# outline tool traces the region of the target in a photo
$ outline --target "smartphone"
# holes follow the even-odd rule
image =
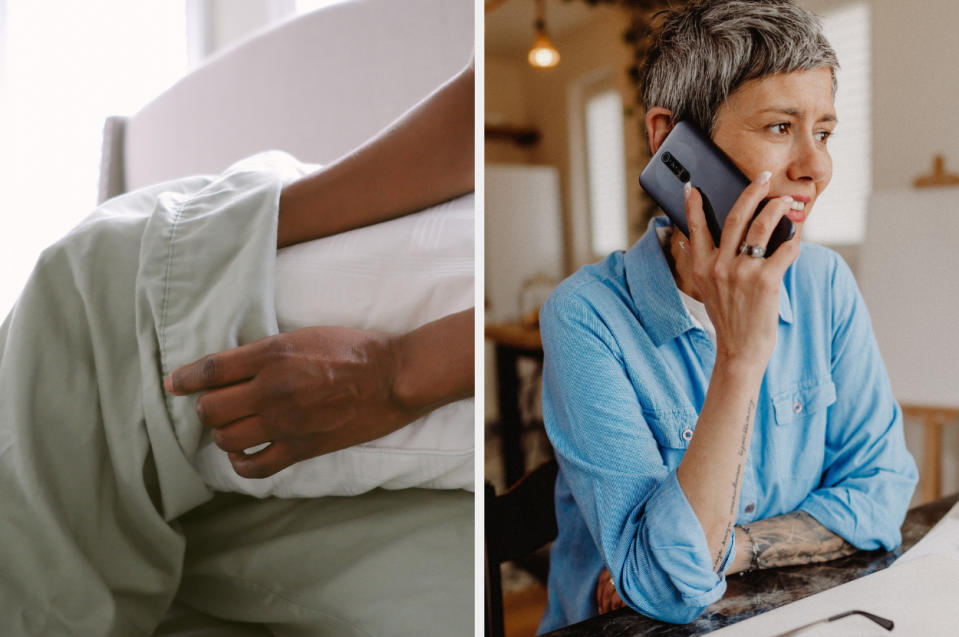
[[[682,121],[675,124],[640,175],[639,180],[641,186],[665,213],[676,227],[688,237],[689,233],[685,212],[683,185],[689,181],[701,192],[706,220],[715,244],[718,248],[724,222],[732,207],[750,181],[723,151],[716,146],[703,131],[690,122]],[[784,215],[774,230],[766,247],[765,256],[770,256],[784,242],[793,237],[795,230],[793,222]],[[753,218],[758,215],[769,198],[759,203]]]

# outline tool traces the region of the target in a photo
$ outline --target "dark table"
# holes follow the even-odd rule
[[[495,357],[498,392],[498,402],[502,431],[505,483],[508,488],[525,474],[525,463],[521,441],[523,425],[519,399],[519,376],[517,370],[518,360],[525,357],[539,362],[543,360],[542,343],[538,327],[517,323],[487,324],[485,328],[485,337],[495,345]]]
[[[549,637],[581,637],[599,635],[606,637],[632,637],[645,636],[668,637],[685,637],[704,634],[886,568],[927,533],[959,499],[958,493],[915,508],[909,511],[902,526],[902,546],[892,551],[862,551],[827,563],[788,567],[732,575],[727,578],[727,590],[723,598],[711,605],[695,622],[685,625],[668,624],[648,618],[626,608],[621,609],[548,633]]]

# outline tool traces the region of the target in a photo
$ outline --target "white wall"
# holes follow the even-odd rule
[[[873,0],[873,105],[874,191],[910,189],[914,177],[931,172],[932,158],[937,152],[945,155],[947,169],[959,173],[959,83],[956,68],[959,46],[954,27],[959,21],[959,3],[952,0],[923,0],[919,2],[902,2],[898,0]],[[943,491],[949,493],[959,492],[959,421],[943,435]],[[907,424],[907,442],[917,459],[921,458],[921,431],[918,422]],[[951,298],[952,314],[959,315],[959,299]],[[908,210],[903,210],[903,229],[907,232]],[[936,286],[929,286],[928,294],[936,294]],[[952,244],[959,247],[959,238]]]
[[[899,0],[873,0],[874,113],[874,190],[883,190],[911,187],[913,177],[931,172],[933,154],[942,153],[951,172],[959,172],[959,75],[957,68],[959,49],[956,27],[959,22],[959,3],[954,0],[923,0],[919,2],[903,2]]]

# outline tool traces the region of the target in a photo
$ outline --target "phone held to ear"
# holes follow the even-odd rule
[[[670,131],[639,177],[640,185],[683,233],[688,237],[689,233],[685,212],[684,184],[689,181],[701,192],[707,225],[718,248],[724,222],[734,204],[750,181],[721,150],[696,125],[680,120]],[[791,220],[783,216],[771,236],[765,252],[767,258],[781,245],[795,234],[795,226]],[[753,219],[769,200],[764,198],[754,214]]]

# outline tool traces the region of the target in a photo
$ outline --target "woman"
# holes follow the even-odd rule
[[[814,15],[789,0],[740,1],[701,0],[679,11],[665,12],[642,75],[646,132],[654,153],[676,120],[690,120],[706,131],[752,181],[729,214],[718,248],[709,235],[698,190],[686,188],[689,238],[658,217],[633,247],[580,270],[560,285],[540,313],[544,347],[544,419],[560,465],[555,495],[560,534],[552,547],[548,606],[540,630],[551,630],[625,603],[647,616],[675,623],[690,622],[725,592],[725,575],[751,569],[833,559],[859,549],[891,549],[900,543],[899,529],[918,475],[904,444],[901,413],[893,398],[865,308],[850,271],[838,256],[822,247],[800,244],[803,225],[832,174],[827,141],[838,121],[833,106],[837,60]],[[755,258],[783,215],[793,220],[797,233],[768,258]],[[765,196],[772,200],[751,224],[752,213]]]

